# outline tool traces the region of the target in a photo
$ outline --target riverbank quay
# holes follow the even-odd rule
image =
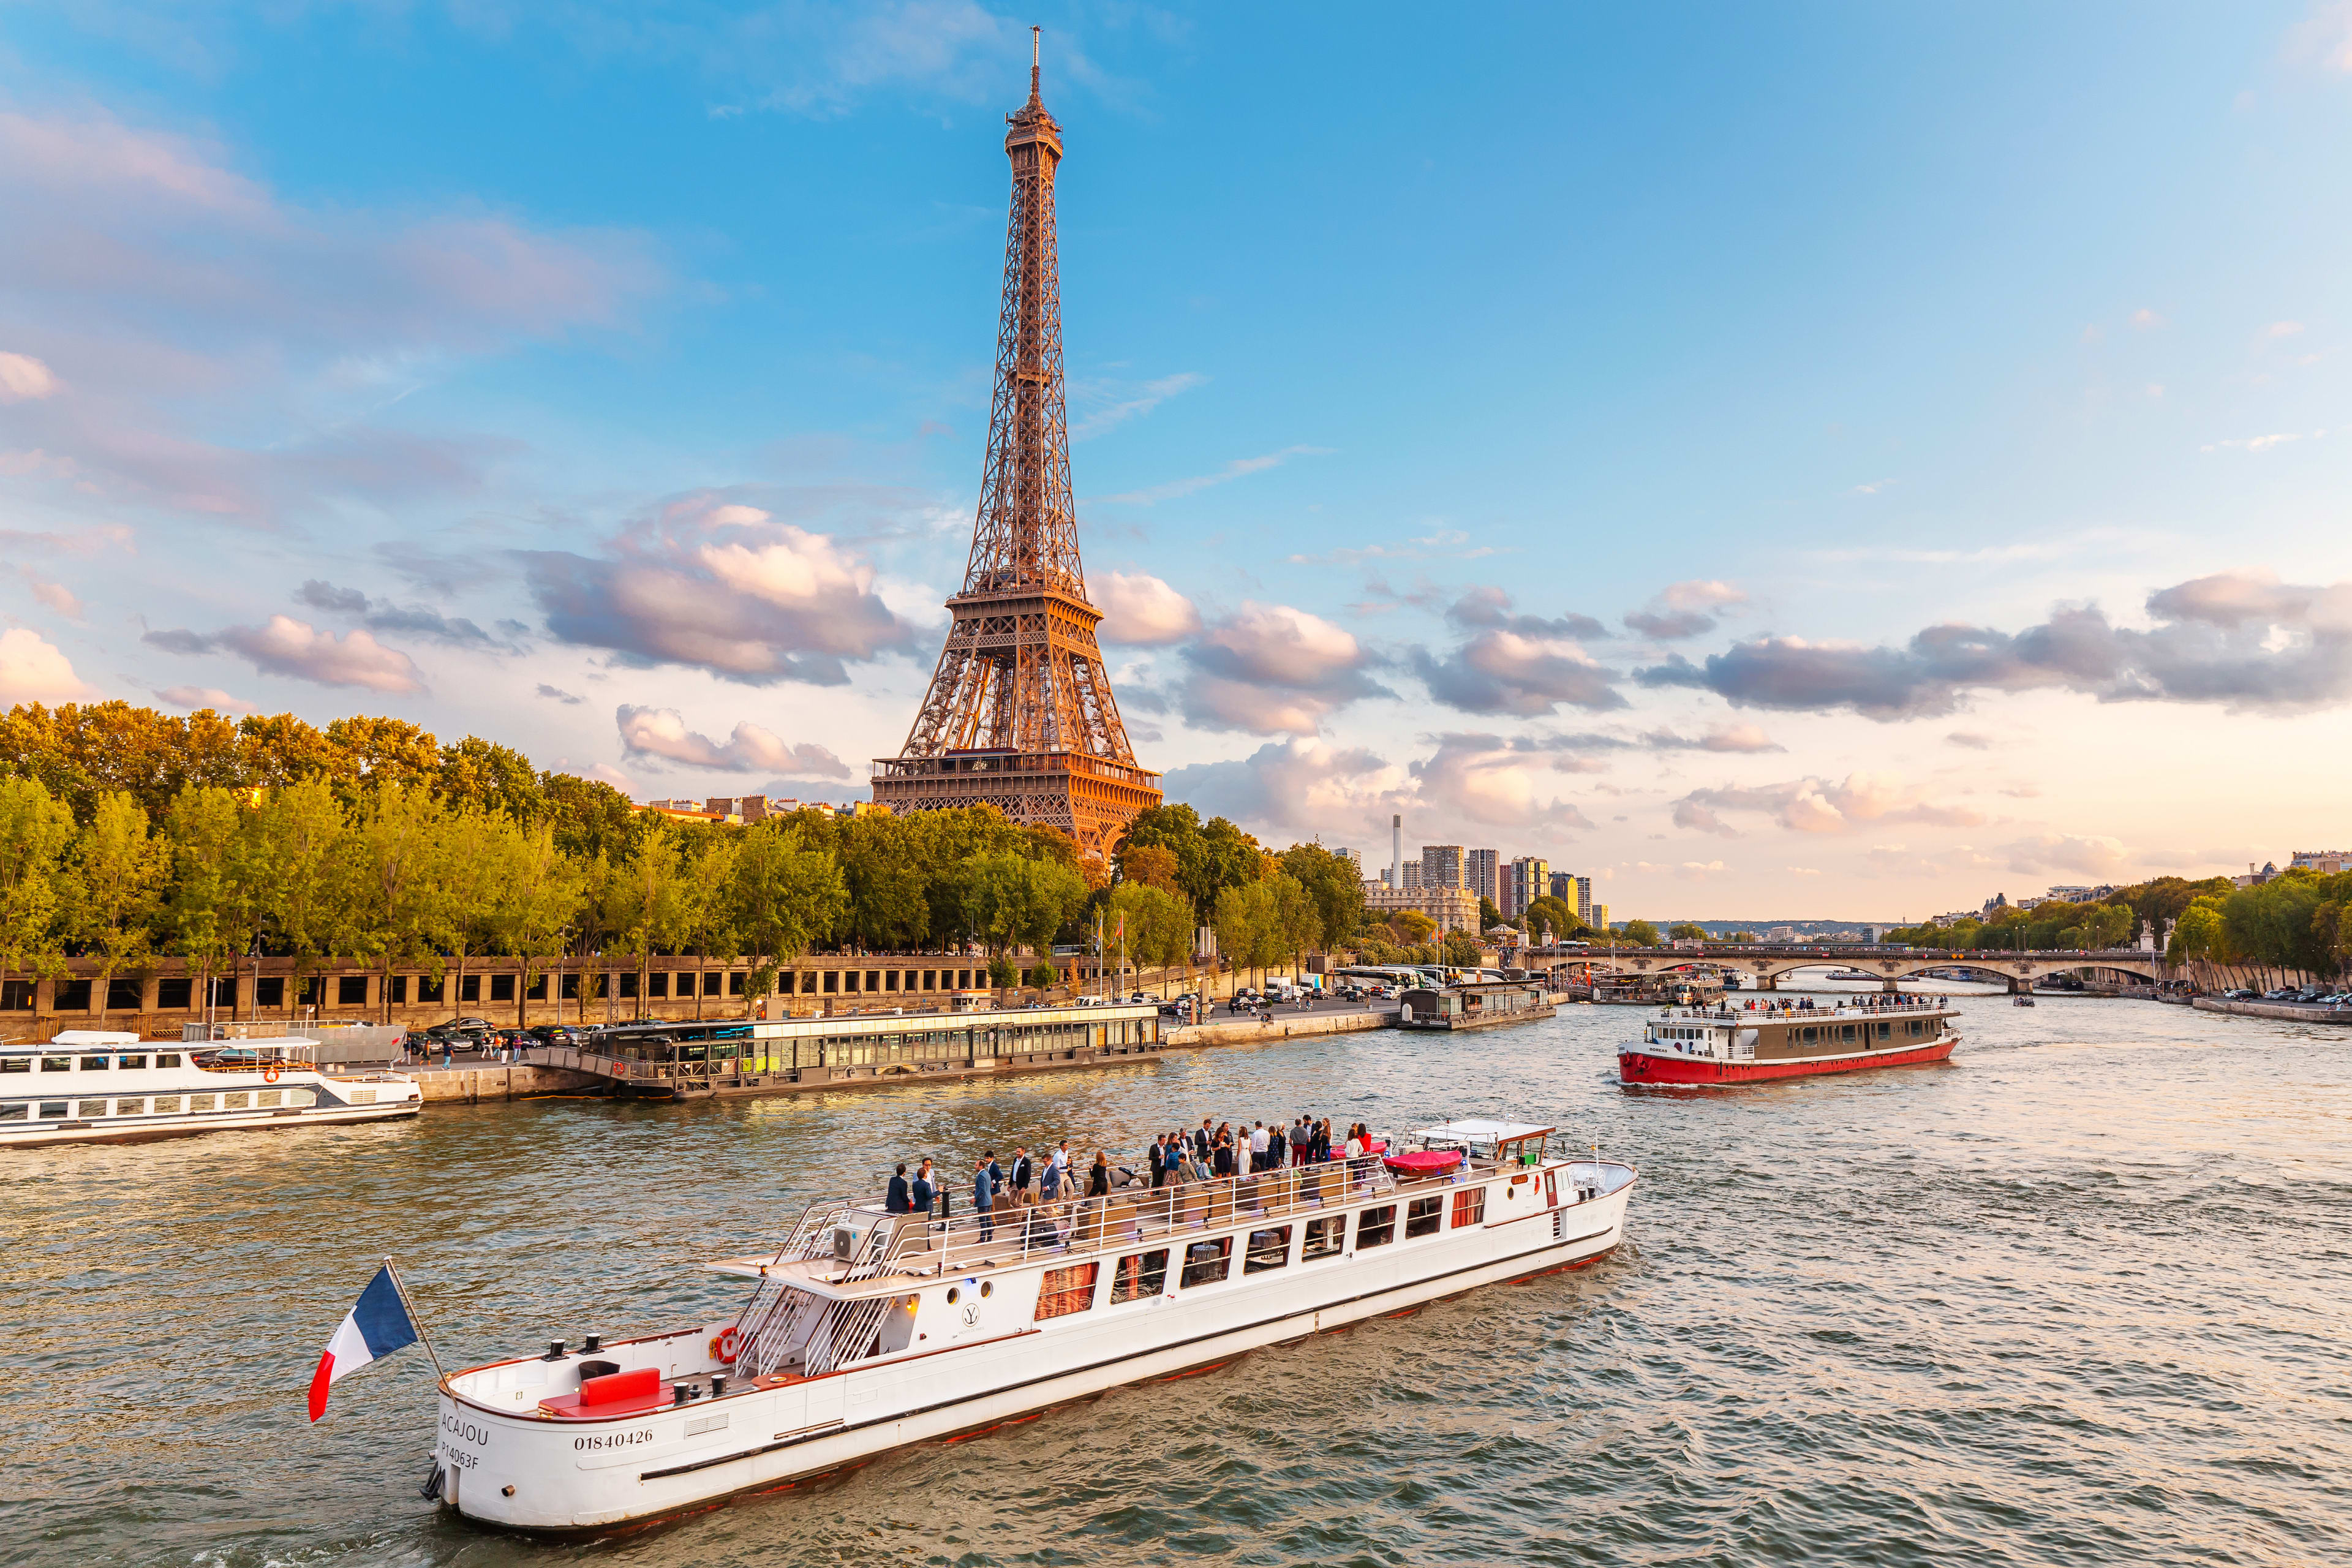
[[[393,1064],[393,1070],[401,1071],[417,1081],[424,1103],[479,1103],[486,1100],[510,1100],[562,1094],[602,1093],[604,1080],[552,1061],[527,1060],[514,1063],[488,1061],[454,1064]],[[563,1053],[534,1050],[530,1056],[552,1058]]]
[[[2194,998],[2192,1005],[2198,1010],[2243,1016],[2309,1024],[2352,1025],[2352,1008],[2265,1001],[2241,1001],[2214,996],[2200,995]]]

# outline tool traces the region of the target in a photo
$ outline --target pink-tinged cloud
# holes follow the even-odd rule
[[[1355,637],[1339,626],[1295,606],[1245,601],[1238,611],[1210,626],[1184,652],[1191,669],[1181,694],[1185,716],[1194,726],[1265,734],[1315,735],[1328,713],[1352,700],[1387,693],[1365,673],[1371,660]]]
[[[786,681],[840,686],[849,679],[845,665],[913,647],[915,631],[877,595],[874,567],[834,537],[776,521],[766,510],[699,493],[672,502],[612,538],[598,556],[544,551],[520,554],[527,580],[555,637],[572,644],[612,649],[639,662],[694,665],[723,678],[755,684]]]
[[[1103,642],[1132,646],[1160,646],[1179,642],[1201,630],[1202,622],[1194,603],[1162,580],[1149,574],[1113,572],[1089,584],[1097,604],[1105,616],[1098,633]]]
[[[1856,822],[1910,822],[1938,826],[1964,826],[1979,825],[1986,819],[1973,808],[1935,802],[1895,774],[1857,772],[1838,783],[1815,776],[1757,786],[1727,786],[1693,790],[1675,803],[1675,824],[1685,828],[1738,837],[1723,814],[1752,813],[1769,816],[1787,830],[1812,834],[1842,833]]]
[[[58,379],[43,361],[29,355],[0,351],[0,404],[12,404],[42,399],[54,395],[59,385]]]
[[[49,703],[81,700],[100,695],[76,675],[67,655],[29,628],[15,627],[0,632],[0,705],[31,702]]]
[[[0,399],[13,403],[15,446],[37,455],[53,500],[119,511],[124,504],[263,525],[351,500],[384,504],[478,489],[488,463],[513,448],[502,440],[391,428],[377,412],[456,358],[581,329],[623,324],[666,280],[643,237],[602,230],[542,230],[511,216],[473,209],[415,216],[305,208],[233,170],[223,148],[166,131],[131,126],[100,113],[40,115],[0,112],[0,210],[8,213],[9,243],[0,246]]]
[[[624,705],[616,709],[616,722],[625,754],[634,757],[656,759],[697,768],[732,773],[764,772],[798,778],[848,779],[851,772],[830,750],[812,742],[788,743],[772,731],[746,721],[737,722],[728,742],[720,743],[689,729],[677,710]]]
[[[176,630],[148,633],[142,641],[179,654],[231,652],[246,658],[262,673],[278,675],[331,687],[353,687],[388,694],[415,694],[426,689],[415,663],[405,652],[382,645],[366,630],[354,630],[341,637],[282,615],[274,615],[261,626],[232,626],[209,635]]]
[[[211,710],[218,712],[243,715],[257,712],[258,709],[257,704],[239,699],[218,688],[205,688],[183,685],[160,689],[154,694],[166,703],[194,710]]]

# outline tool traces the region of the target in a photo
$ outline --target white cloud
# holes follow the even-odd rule
[[[1729,786],[1693,790],[1675,804],[1676,826],[1735,836],[1717,813],[1749,812],[1769,815],[1787,830],[1812,834],[1836,834],[1861,821],[1914,822],[1944,826],[1974,826],[1985,819],[1971,808],[1933,802],[1896,774],[1856,772],[1837,783],[1815,776],[1759,786]]]
[[[1161,579],[1148,574],[1113,571],[1098,581],[1098,605],[1105,616],[1098,634],[1104,642],[1133,646],[1154,646],[1178,642],[1200,630],[1202,622],[1194,603]]]
[[[16,627],[0,632],[0,703],[77,701],[100,695],[77,677],[69,661],[62,651],[28,628]]]
[[[2167,324],[2165,319],[2153,309],[2143,308],[2134,311],[2129,318],[2130,323],[2136,330],[2145,331],[2161,327]]]
[[[2303,432],[2280,432],[2248,437],[2228,438],[2202,445],[2200,449],[2208,452],[2229,449],[2260,452],[2305,438]],[[2313,438],[2324,437],[2326,431],[2323,428],[2308,433]]]
[[[59,383],[47,365],[37,357],[10,352],[0,352],[0,405],[49,398],[58,388]]]
[[[2284,52],[2290,59],[2339,73],[2352,74],[2352,0],[2315,0],[2308,16],[2289,31]]]
[[[1184,653],[1192,668],[1181,691],[1185,717],[1202,728],[1240,730],[1253,734],[1316,734],[1325,716],[1348,702],[1383,691],[1363,673],[1369,660],[1358,639],[1342,627],[1295,606],[1245,601],[1237,612],[1213,625]]]
[[[1129,420],[1148,415],[1167,399],[1207,383],[1208,377],[1193,373],[1181,373],[1146,383],[1139,388],[1100,383],[1072,383],[1067,389],[1071,401],[1084,406],[1085,413],[1070,425],[1070,439],[1082,440],[1106,432]]]
[[[2303,323],[2292,321],[2281,321],[2271,323],[2265,330],[2265,336],[2274,340],[2297,335],[2305,330]]]
[[[616,710],[616,724],[625,755],[656,758],[693,767],[730,773],[769,772],[795,777],[847,779],[851,771],[828,749],[810,742],[788,743],[773,732],[746,721],[737,722],[728,742],[722,744],[689,729],[676,710],[623,705]]]

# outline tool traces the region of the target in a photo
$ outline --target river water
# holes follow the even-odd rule
[[[1969,995],[1951,1064],[1716,1092],[1621,1089],[1611,1054],[1636,1011],[1573,1006],[1554,1021],[1456,1040],[1378,1032],[1008,1081],[661,1108],[564,1100],[434,1110],[406,1125],[0,1154],[0,1563],[48,1564],[979,1563],[2302,1563],[2352,1559],[2352,1037],[2147,1003]],[[1118,1392],[967,1443],[915,1447],[842,1477],[609,1542],[546,1546],[455,1526],[416,1499],[432,1438],[430,1369],[417,1348],[344,1381],[325,1422],[304,1422],[304,1389],[324,1340],[384,1254],[398,1257],[446,1364],[719,1314],[741,1289],[695,1262],[757,1248],[815,1192],[877,1181],[891,1160],[1059,1138],[1125,1151],[1202,1116],[1285,1120],[1304,1110],[1399,1130],[1453,1114],[1538,1118],[1642,1168],[1625,1247],[1608,1262],[1253,1355],[1202,1376]]]

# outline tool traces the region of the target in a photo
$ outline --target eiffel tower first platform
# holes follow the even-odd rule
[[[1012,166],[1011,208],[988,448],[971,553],[962,589],[947,602],[952,623],[929,688],[899,756],[875,760],[874,799],[899,812],[992,804],[1018,824],[1052,826],[1070,834],[1084,852],[1108,857],[1128,821],[1161,800],[1158,773],[1137,766],[1095,636],[1101,616],[1086,595],[1069,474],[1053,183],[1063,151],[1059,127],[1042,105],[1033,43],[1032,93],[1009,122],[1005,146]]]

